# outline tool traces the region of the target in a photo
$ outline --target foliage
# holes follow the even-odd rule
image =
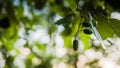
[[[55,64],[54,60],[58,62],[62,61],[62,60],[69,64],[73,65],[76,68],[76,61],[79,53],[76,48],[80,49],[79,48],[78,46],[76,47],[73,46],[74,42],[77,38],[77,43],[74,45],[80,45],[79,43],[82,41],[84,49],[86,50],[90,48],[92,44],[91,43],[92,39],[91,35],[96,35],[99,41],[105,40],[105,39],[113,37],[115,35],[119,37],[120,37],[120,30],[119,32],[120,26],[120,20],[114,19],[111,18],[111,13],[115,11],[120,11],[120,1],[116,0],[113,1],[109,0],[93,0],[95,1],[87,0],[0,0],[0,51],[2,54],[3,58],[5,61],[5,68],[17,68],[15,67],[24,68],[52,68],[52,60],[54,65]],[[64,54],[66,55],[64,56],[69,55],[68,57],[73,56],[71,57],[76,57],[74,58],[69,58],[65,60],[59,57],[59,59],[56,55],[57,50],[59,47],[58,45],[62,45],[60,47],[65,48],[68,52]],[[62,43],[58,43],[57,37],[58,38],[62,40],[63,40],[63,47]],[[22,50],[26,50],[27,53],[21,52]],[[18,61],[22,63],[19,67]],[[34,61],[38,61],[38,63],[34,63]],[[77,52],[73,51],[73,47],[76,51]],[[19,56],[24,55],[24,58]],[[103,43],[99,44],[102,45],[102,44]]]

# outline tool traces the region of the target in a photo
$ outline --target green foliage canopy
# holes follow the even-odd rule
[[[84,33],[83,30],[86,29],[82,24],[85,21],[91,22],[90,15],[92,18],[92,23],[96,28],[103,40],[107,38],[112,37],[116,34],[119,38],[120,36],[120,30],[119,32],[120,26],[120,20],[114,19],[111,18],[111,13],[115,11],[119,11],[118,12],[120,11],[119,5],[120,7],[120,1],[118,0],[113,0],[115,1],[109,0],[93,0],[95,1],[87,0],[0,0],[0,50],[4,56],[4,59],[6,59],[6,63],[5,68],[13,68],[17,67],[15,66],[13,61],[16,56],[11,56],[9,52],[13,50],[14,50],[19,53],[18,49],[17,48],[16,50],[14,45],[16,41],[17,40],[21,38],[25,39],[27,41],[25,45],[24,43],[24,47],[29,48],[32,53],[27,57],[29,58],[25,60],[26,68],[33,68],[31,67],[39,68],[37,67],[44,68],[48,68],[50,65],[51,67],[50,60],[55,56],[51,55],[45,55],[46,53],[47,47],[50,45],[39,43],[41,42],[35,41],[33,42],[35,43],[30,44],[28,38],[25,37],[28,36],[29,36],[31,29],[32,31],[36,30],[33,28],[37,25],[39,25],[46,28],[47,30],[47,34],[51,37],[49,38],[55,42],[55,41],[52,36],[53,36],[56,31],[57,33],[58,28],[56,27],[61,26],[65,27],[64,28],[64,29],[60,34],[62,37],[64,41],[64,47],[69,48],[67,49],[72,48],[72,40],[74,39],[78,39],[78,40],[83,42],[84,43],[84,47],[85,49],[89,49],[90,47],[90,42],[88,42],[92,39],[91,36]],[[42,63],[40,65],[36,66],[32,63],[31,59],[35,58],[33,57],[37,57],[40,58]],[[25,30],[24,37],[20,37],[19,32],[19,31],[21,28],[21,26],[25,28]],[[36,51],[32,50],[32,49],[35,45],[41,55],[37,54]],[[61,17],[62,18],[58,20],[54,20],[59,17]],[[91,26],[86,28],[93,29],[92,27],[91,27]],[[53,43],[53,48],[55,44],[56,43]],[[58,16],[58,17],[55,16],[59,15]],[[95,33],[94,30],[93,33]],[[28,65],[31,64],[31,66]]]

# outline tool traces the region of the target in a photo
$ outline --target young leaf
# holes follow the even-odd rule
[[[72,36],[66,36],[62,35],[64,42],[64,46],[67,48],[73,48],[71,47],[72,45],[72,41],[71,43]]]
[[[117,36],[120,37],[120,29],[119,31],[120,27],[120,20],[112,19],[110,19],[110,24]]]
[[[107,39],[105,38],[112,37],[114,33],[114,32],[109,23],[106,17],[103,15],[99,13],[100,14],[94,14],[94,17],[97,22],[98,22],[97,25],[98,27],[97,28],[99,32],[102,37],[102,39]]]
[[[72,14],[68,15],[62,19],[59,20],[55,23],[58,25],[64,25],[62,26],[67,27],[73,22],[75,15],[76,14]]]
[[[90,35],[84,34],[86,33],[81,32],[80,34],[81,38],[80,38],[84,45],[84,48],[85,50],[90,48],[90,45],[89,40],[91,39]]]

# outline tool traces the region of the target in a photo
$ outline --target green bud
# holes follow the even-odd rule
[[[78,40],[75,39],[73,42],[73,48],[75,51],[78,50],[78,44],[79,46],[78,41]]]
[[[87,28],[82,31],[86,34],[92,34],[93,33],[91,29],[90,29]]]
[[[89,22],[85,21],[82,23],[82,26],[86,27],[90,27],[91,26]]]

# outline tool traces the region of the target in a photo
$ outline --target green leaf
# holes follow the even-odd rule
[[[58,25],[64,25],[62,26],[67,27],[73,22],[75,15],[76,14],[72,14],[68,15],[62,19],[59,20],[55,23]]]
[[[68,4],[68,8],[69,7],[74,11],[76,11],[76,6],[77,8],[75,1],[71,0],[66,0]]]
[[[75,19],[74,18],[72,25],[71,23],[71,27],[66,27],[64,31],[62,32],[62,36],[64,40],[64,46],[67,48],[72,48],[72,39],[75,35],[78,29],[78,28],[80,21],[80,15],[78,14],[76,14]],[[69,20],[70,20],[70,19],[69,18]]]
[[[54,0],[51,0],[50,3],[50,9],[52,12],[53,13],[57,13],[62,16],[65,16],[71,13],[73,13],[73,12],[69,6],[65,6],[65,2],[64,0],[64,5],[62,1],[63,0],[59,1],[60,0],[55,0],[55,3]],[[67,4],[68,4],[68,3],[67,2]]]
[[[120,20],[112,19],[110,19],[110,24],[112,28],[118,37],[120,37]]]
[[[106,17],[103,15],[99,13],[100,14],[94,14],[94,17],[98,23],[97,24],[98,27],[97,27],[100,34],[102,38],[103,39],[107,39],[105,38],[112,37],[114,33],[114,32],[109,23]]]
[[[72,31],[73,30],[69,27],[65,27],[67,28],[61,33],[66,36],[67,36],[71,35]]]
[[[90,35],[84,34],[86,33],[81,32],[80,34],[81,38],[80,38],[82,41],[84,45],[84,48],[85,50],[90,48],[90,43],[89,43],[91,38]]]
[[[72,36],[62,36],[64,41],[64,46],[67,48],[72,48]]]

